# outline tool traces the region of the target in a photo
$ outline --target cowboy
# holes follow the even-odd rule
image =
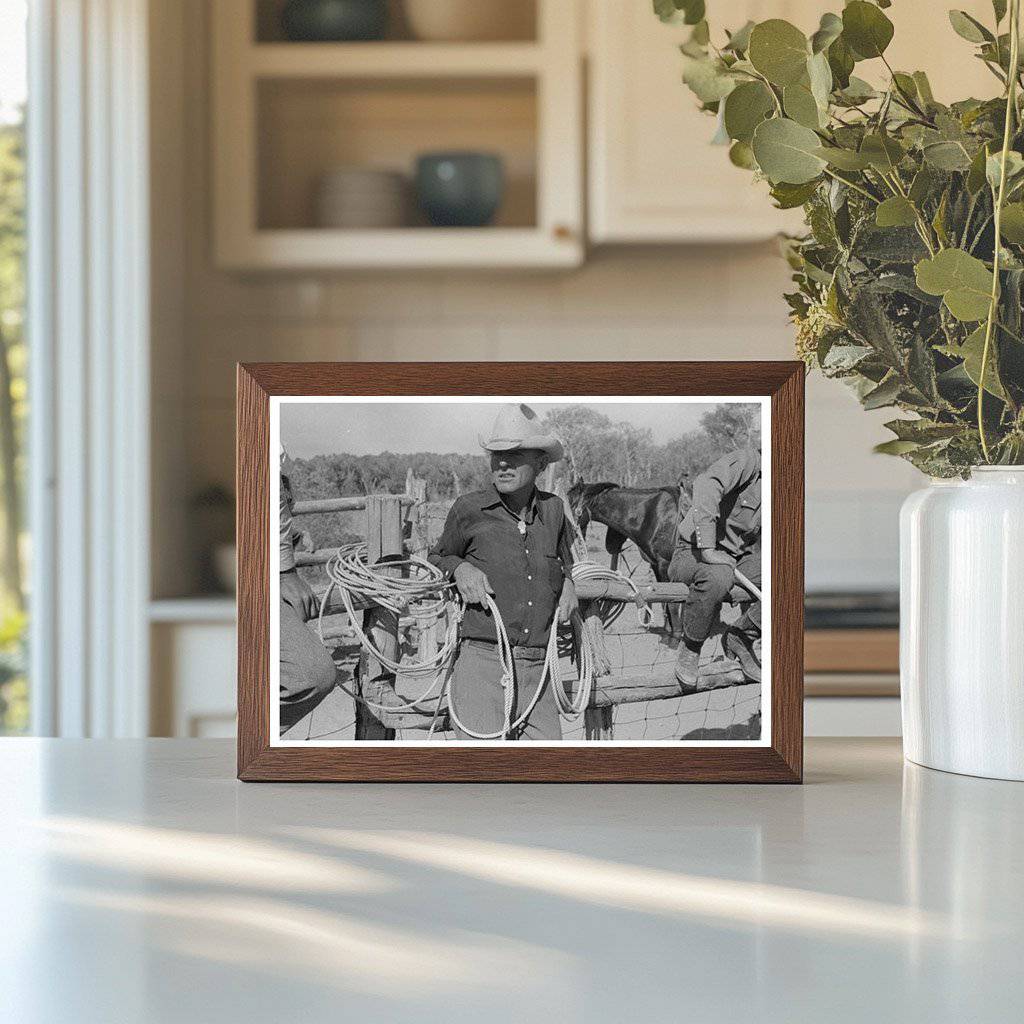
[[[760,588],[761,486],[761,451],[746,447],[721,457],[694,480],[692,505],[678,526],[679,541],[668,570],[669,580],[686,584],[689,590],[683,613],[683,632],[674,673],[684,688],[698,687],[698,666],[702,645],[719,623],[722,605],[737,580],[737,571]],[[755,683],[761,680],[759,640],[761,633],[761,603],[756,599],[723,636],[723,651],[738,662],[745,678]]]
[[[290,478],[293,463],[282,445],[280,452],[280,480],[279,649],[280,660],[279,699],[279,724],[282,732],[291,727],[320,703],[335,686],[338,670],[320,641],[306,623],[318,613],[318,602],[308,582],[298,574],[295,558],[295,541],[298,533],[293,529],[292,514],[293,496]]]
[[[514,677],[513,722],[526,711],[541,682],[550,630],[557,628],[554,620],[567,623],[578,605],[571,577],[570,535],[561,498],[536,488],[536,479],[550,463],[564,458],[561,442],[542,432],[536,413],[524,404],[502,406],[489,437],[480,439],[481,447],[490,454],[491,487],[460,496],[450,509],[442,536],[430,553],[429,560],[453,580],[466,605],[461,627],[460,643],[450,685],[450,698],[460,722],[474,733],[500,734],[505,724],[504,693],[495,622],[486,600],[491,595],[506,629],[513,653]],[[513,739],[561,740],[561,727],[554,695],[547,684]],[[455,725],[459,739],[474,738]]]

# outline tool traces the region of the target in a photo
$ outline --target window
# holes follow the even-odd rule
[[[24,510],[25,474],[24,442],[27,412],[25,322],[25,254],[26,248],[25,193],[26,28],[27,4],[22,0],[0,0],[0,735],[26,732],[29,725],[29,692],[27,662],[26,558],[29,554]]]

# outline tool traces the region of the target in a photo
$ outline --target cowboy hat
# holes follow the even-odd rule
[[[489,438],[480,437],[479,442],[484,449],[491,452],[517,450],[538,450],[544,452],[552,462],[561,460],[564,456],[562,444],[556,437],[542,433],[537,414],[525,404],[510,403],[501,406]]]

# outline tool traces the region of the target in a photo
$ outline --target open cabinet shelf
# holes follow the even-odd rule
[[[434,77],[536,75],[544,71],[544,50],[536,44],[527,42],[465,44],[408,41],[404,42],[337,43],[273,43],[252,45],[247,50],[244,60],[249,74],[257,78],[286,77]]]
[[[214,246],[217,265],[233,269],[400,267],[565,267],[580,264],[583,255],[581,65],[577,0],[537,0],[535,40],[479,43],[440,43],[403,40],[361,43],[310,43],[263,41],[265,34],[253,33],[254,0],[219,0],[213,11],[213,72]],[[487,227],[433,228],[414,200],[415,161],[421,154],[454,151],[492,153],[501,159],[505,182],[498,210]],[[315,196],[325,176],[348,167],[400,174],[407,196],[399,227],[335,227],[318,217]]]

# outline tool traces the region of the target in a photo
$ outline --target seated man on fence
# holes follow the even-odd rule
[[[295,532],[292,519],[291,461],[282,445],[280,453],[280,497],[279,634],[280,674],[279,723],[282,734],[319,704],[336,685],[337,668],[318,637],[306,623],[318,613],[317,600],[309,584],[298,574],[295,558]]]
[[[722,456],[694,480],[692,505],[680,522],[678,530],[679,545],[675,550],[669,569],[669,580],[686,584],[690,588],[683,612],[683,635],[679,647],[675,676],[684,687],[698,687],[698,663],[703,643],[719,624],[722,605],[737,580],[737,570],[759,589],[760,583],[761,488],[761,450],[746,448]],[[761,603],[756,599],[728,629],[722,641],[725,653],[738,661],[746,679],[753,682],[762,679],[758,645],[761,631]]]
[[[514,723],[529,707],[541,682],[550,630],[557,628],[555,618],[567,622],[578,605],[571,577],[569,528],[561,498],[537,489],[534,481],[549,463],[563,458],[562,446],[556,438],[543,434],[534,411],[523,404],[502,407],[491,434],[481,445],[490,455],[492,485],[486,489],[459,496],[449,511],[443,534],[428,558],[454,581],[466,605],[450,689],[454,725],[459,739],[482,738],[472,733],[501,737],[505,722],[503,671],[499,656],[495,620],[488,607],[487,595],[492,595],[513,649],[514,689],[510,721]],[[561,725],[553,691],[546,684],[526,719],[509,739],[561,740]]]

